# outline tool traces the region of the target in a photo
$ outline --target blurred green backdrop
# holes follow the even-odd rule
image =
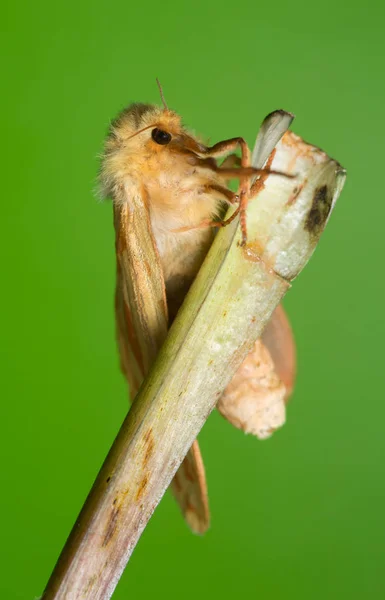
[[[298,115],[292,129],[325,150],[348,168],[348,182],[316,253],[285,301],[298,342],[299,375],[286,426],[264,443],[236,431],[216,413],[211,416],[200,436],[207,469],[213,525],[205,538],[191,536],[169,494],[163,499],[143,536],[113,598],[212,598],[254,597],[298,600],[384,598],[385,413],[383,351],[384,335],[382,263],[384,252],[383,152],[385,87],[384,72],[384,3],[376,2],[269,3],[185,2],[68,2],[57,4],[40,1],[9,4],[1,25],[1,43],[6,61],[3,69],[1,162],[3,167],[1,328],[2,336],[2,558],[1,599],[32,599],[40,595],[79,510],[127,410],[126,386],[119,371],[114,335],[113,297],[115,270],[111,205],[96,202],[94,191],[100,148],[110,119],[131,100],[160,102],[154,78],[160,77],[169,104],[184,116],[185,122],[214,141],[241,134],[252,144],[261,119],[273,109],[284,108]]]

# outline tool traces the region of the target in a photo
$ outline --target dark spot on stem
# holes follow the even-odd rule
[[[331,209],[332,202],[332,198],[326,185],[323,185],[315,190],[315,191],[311,208],[307,216],[304,227],[311,235],[318,236],[322,230],[325,224]]]
[[[140,498],[144,492],[147,486],[148,482],[148,474],[145,474],[143,478],[139,485],[139,487],[136,496],[136,501],[139,501]]]
[[[103,547],[107,546],[109,542],[112,538],[117,528],[119,512],[120,512],[120,508],[119,506],[117,507],[113,507],[107,525],[105,534],[102,545]]]
[[[87,584],[86,583],[85,591],[84,593],[86,594],[90,592],[95,584],[96,584],[98,577],[97,575],[92,575],[89,580]]]
[[[152,428],[150,428],[147,432],[144,437],[144,442],[146,447],[145,452],[143,459],[143,467],[146,467],[147,464],[154,451],[154,440],[152,432]]]

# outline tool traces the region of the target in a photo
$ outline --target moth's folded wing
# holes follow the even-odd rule
[[[225,390],[217,405],[218,410],[230,423],[248,433],[252,433],[261,439],[269,437],[273,431],[284,424],[286,415],[285,402],[293,387],[295,372],[295,348],[291,328],[282,307],[278,307],[274,313],[263,334],[262,338],[256,341],[252,350],[246,357],[230,383]]]
[[[275,310],[261,337],[263,343],[268,350],[274,363],[275,370],[278,376],[286,387],[286,401],[293,391],[296,374],[296,347],[291,325],[281,304]]]
[[[117,280],[115,300],[117,337],[121,366],[130,388],[130,397],[134,398],[158,351],[167,334],[167,310],[163,276],[156,247],[148,221],[148,215],[139,198],[132,198],[131,202],[136,202],[135,211],[127,209],[127,205],[115,208],[115,225],[117,236]],[[172,490],[187,522],[194,532],[203,534],[209,525],[209,517],[207,493],[204,467],[197,440],[182,463],[172,483]]]
[[[188,525],[194,533],[202,534],[209,528],[209,512],[206,480],[204,466],[198,443],[195,441],[180,466],[172,482],[170,487],[175,498]],[[117,337],[121,363],[121,368],[129,384],[131,398],[133,399],[138,391],[143,377],[141,367],[140,353],[132,323],[129,306],[125,305],[118,276],[115,300],[116,305]]]
[[[143,198],[138,193],[132,195],[129,200],[121,205],[114,205],[114,220],[116,233],[117,279],[116,305],[117,309],[117,327],[123,329],[123,333],[130,351],[134,356],[138,367],[142,372],[142,378],[146,375],[167,335],[168,321],[165,290],[160,261],[151,229],[147,208]],[[118,349],[122,352],[120,344]]]
[[[286,388],[275,371],[274,364],[269,352],[260,339],[255,342],[253,348],[241,365],[230,383],[226,388],[217,405],[218,410],[231,424],[247,433],[251,433],[262,439],[269,437],[273,431],[285,423],[285,404]]]
[[[121,370],[126,378],[129,385],[130,397],[132,400],[137,393],[144,377],[143,372],[144,372],[141,355],[135,331],[133,327],[130,309],[125,301],[122,286],[123,284],[121,270],[118,262],[115,298],[116,336],[119,352]]]
[[[205,472],[203,461],[197,440],[196,439],[181,465],[174,478],[170,487],[181,509],[183,515],[190,528],[194,533],[203,534],[209,528],[210,520],[207,491]]]

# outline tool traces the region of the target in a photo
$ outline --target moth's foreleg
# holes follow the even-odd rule
[[[247,241],[247,226],[246,211],[250,192],[251,182],[251,176],[244,175],[240,175],[239,197],[240,195],[239,209],[241,232],[242,236],[241,245],[244,246]],[[241,169],[248,169],[251,165],[251,153],[249,148],[246,143],[242,150],[241,165]]]
[[[212,193],[220,199],[232,205],[238,203],[240,199],[239,194],[234,192],[227,188],[218,184],[208,184],[204,186],[204,192],[210,194]]]
[[[251,168],[251,152],[246,142],[242,137],[222,141],[207,149],[206,156],[214,158],[221,156],[226,153],[235,150],[238,146],[241,151],[240,169],[237,174],[240,182],[238,193],[239,197],[239,207],[230,218],[222,222],[222,226],[229,224],[239,213],[242,236],[241,245],[245,245],[247,240],[247,227],[246,212],[251,183],[252,174],[246,171]],[[224,162],[219,169],[224,174],[229,165]],[[233,164],[237,161],[230,159]]]
[[[241,151],[242,158],[249,149],[245,140],[241,137],[237,137],[226,140],[221,141],[210,147],[206,148],[202,154],[207,157],[218,158],[230,152],[234,152],[238,147]]]
[[[231,216],[231,221],[235,218],[239,212],[239,203],[240,199],[239,194],[234,192],[227,188],[218,184],[212,183],[204,185],[201,189],[201,193],[213,195],[217,198],[225,202],[230,205],[238,204],[235,214]],[[230,222],[229,220],[223,221],[214,221],[211,219],[205,219],[196,225],[191,225],[175,229],[172,229],[173,233],[180,233],[210,227],[222,227],[226,225]]]
[[[221,162],[220,168],[229,168],[240,167],[241,165],[241,158],[235,154],[229,154],[225,159],[222,163]]]

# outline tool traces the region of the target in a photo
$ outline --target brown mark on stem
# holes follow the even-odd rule
[[[323,185],[315,190],[312,205],[305,222],[304,228],[312,235],[318,236],[322,230],[326,222],[332,206],[332,198],[328,191],[327,185]]]
[[[136,501],[138,502],[143,494],[148,484],[149,477],[148,474],[145,474],[140,483],[138,487],[138,490],[136,496]]]
[[[286,203],[286,206],[290,206],[294,204],[300,194],[307,183],[307,179],[305,179],[302,183],[302,184],[295,186],[291,195]]]
[[[144,437],[144,443],[146,447],[145,452],[143,459],[143,467],[146,467],[149,460],[153,453],[155,444],[151,427],[146,433]]]
[[[117,528],[117,524],[120,511],[120,506],[113,506],[106,529],[105,535],[103,540],[102,547],[106,547],[114,535]]]

